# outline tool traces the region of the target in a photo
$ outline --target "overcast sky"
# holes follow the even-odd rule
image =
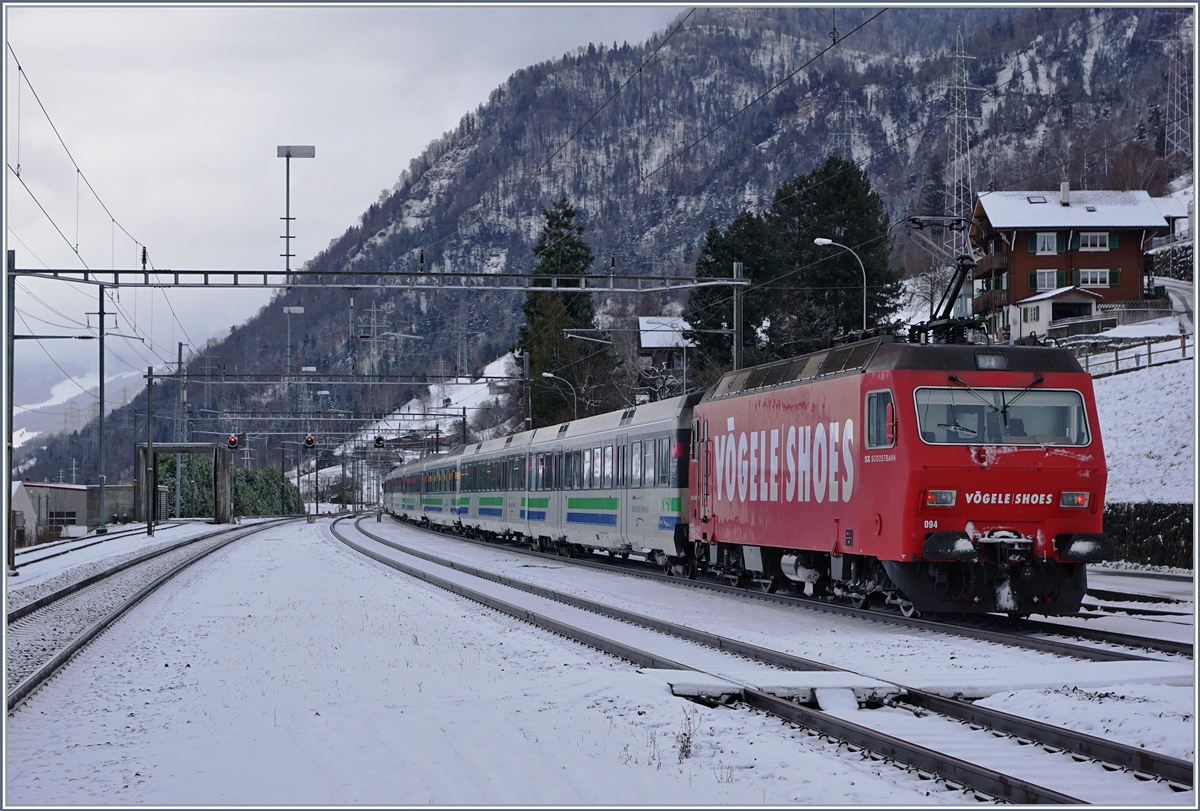
[[[684,7],[333,7],[319,8],[48,7],[5,6],[5,62],[5,248],[16,250],[18,268],[128,268],[137,260],[134,239],[145,245],[156,268],[281,268],[285,175],[277,144],[313,144],[317,158],[292,161],[293,268],[301,265],[346,230],[427,144],[451,128],[515,70],[594,42],[641,42],[670,23]],[[130,332],[125,313],[154,347],[111,339],[107,376],[176,357],[176,341],[200,343],[253,315],[269,298],[268,291],[177,291],[167,294],[128,290],[119,293],[121,332]],[[16,403],[28,406],[80,392],[47,356],[87,387],[96,383],[97,351],[94,341],[18,341]],[[95,288],[25,280],[17,294],[16,333],[75,334],[97,306]],[[50,120],[108,213],[88,190],[50,125]],[[18,82],[17,59],[28,81]]]

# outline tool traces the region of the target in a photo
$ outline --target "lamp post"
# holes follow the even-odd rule
[[[862,270],[863,278],[863,309],[862,328],[865,333],[867,326],[867,278],[864,265],[856,252],[847,246],[825,238],[814,238],[814,243],[819,246],[826,246],[830,245],[841,247],[852,254],[858,262]]]
[[[279,145],[277,149],[277,157],[286,158],[285,203],[285,236],[285,253],[281,256],[285,257],[285,270],[288,274],[288,279],[290,283],[290,259],[293,255],[290,249],[290,240],[294,237],[290,236],[290,222],[294,219],[290,217],[290,159],[295,158],[315,158],[315,146],[309,145]]]
[[[574,419],[578,420],[577,403],[577,395],[573,385],[570,381],[548,372],[543,372],[541,376],[544,378],[550,378],[559,380],[567,384],[570,388],[572,392],[573,400]]]

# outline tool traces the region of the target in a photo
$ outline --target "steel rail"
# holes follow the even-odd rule
[[[19,683],[6,697],[7,710],[11,711],[66,664],[85,646],[135,606],[164,584],[198,561],[237,540],[275,526],[280,520],[242,528],[223,541],[181,562],[139,590],[111,612],[82,633],[45,663]],[[283,521],[297,520],[289,517]],[[215,533],[206,537],[212,538]]]
[[[74,593],[132,567],[177,550],[191,544],[210,539],[224,533],[237,531],[238,527],[230,527],[179,541],[179,542],[136,557],[71,584],[8,612],[5,624],[10,624]],[[279,521],[273,521],[254,526],[272,526]],[[279,520],[295,520],[291,517]]]
[[[837,738],[907,766],[939,775],[947,780],[996,797],[1027,804],[1042,803],[1081,804],[1081,800],[1018,778],[1013,777],[833,716],[820,710],[814,709],[744,686],[744,699],[747,704],[822,734]],[[354,542],[337,530],[338,518],[330,528],[336,538],[349,547],[383,564],[509,615],[646,668],[686,670],[694,669],[551,618],[450,581],[406,564]],[[463,565],[445,561],[437,563],[465,573]],[[356,526],[357,531],[378,542],[377,538]]]
[[[125,532],[113,533],[95,537],[88,543],[78,545],[36,558],[20,558],[21,552],[17,552],[18,557],[17,562],[22,566],[26,566],[92,547],[111,540],[119,539],[141,534],[145,534],[146,530],[144,529]],[[160,530],[180,526],[175,523],[156,524],[156,529]],[[37,546],[22,551],[27,555],[39,550]]]
[[[563,558],[552,553],[539,552],[516,546],[508,548],[517,553],[569,562],[576,565],[610,571],[615,569],[636,577],[794,606],[804,609],[941,633],[1091,661],[1155,661],[1153,657],[1122,651],[1112,651],[1061,641],[966,625],[954,622],[945,622],[915,617],[911,618],[808,598],[764,592],[707,581],[693,580],[660,573],[640,564],[616,559],[604,563],[576,558]],[[396,518],[406,524],[419,530],[446,535],[433,525],[426,527]],[[1139,638],[1133,647],[1151,648],[1156,640]],[[485,546],[494,544],[456,534],[455,538]],[[1053,625],[1058,635],[1069,635],[1073,629]]]
[[[907,694],[900,701],[971,724],[984,726],[1012,736],[1033,741],[1134,771],[1162,778],[1182,786],[1192,787],[1194,766],[1190,762],[1127,745],[976,705],[897,683]],[[376,542],[405,553],[446,567],[579,608],[774,666],[797,671],[844,671],[844,669],[704,631],[530,584],[469,565],[447,560],[376,535],[356,525],[358,531]]]

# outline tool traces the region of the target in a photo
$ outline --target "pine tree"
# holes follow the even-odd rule
[[[741,335],[743,367],[769,360],[773,356],[761,336],[772,308],[771,291],[759,284],[777,275],[778,251],[765,219],[743,210],[722,234],[712,221],[696,264],[696,276],[703,278],[732,278],[733,262],[743,262],[743,278],[750,281],[749,289],[744,288]],[[733,288],[725,286],[696,288],[689,296],[687,320],[694,331],[690,338],[696,346],[694,372],[696,381],[703,384],[712,383],[732,365],[732,335],[717,332],[732,329]]]
[[[900,288],[898,275],[889,268],[889,219],[880,195],[873,190],[865,172],[853,163],[831,155],[823,166],[780,187],[766,221],[780,252],[779,272],[768,287],[772,304],[768,333],[772,353],[782,358],[818,348],[833,334],[861,329],[863,318],[863,269],[867,277],[867,327],[883,324],[896,308]],[[815,238],[826,238],[850,247],[861,260],[863,268],[851,253],[839,247],[815,245]]]
[[[519,348],[530,355],[532,422],[534,428],[566,421],[605,410],[612,402],[613,358],[609,347],[594,342],[568,339],[564,330],[582,330],[595,328],[595,309],[590,293],[530,292],[522,307],[526,322],[520,329]],[[549,208],[542,208],[545,227],[534,248],[535,264],[533,276],[553,274],[560,277],[585,275],[593,260],[593,252],[583,237],[584,227],[575,222],[577,213],[564,196]],[[535,280],[533,285],[549,287],[550,282]],[[543,378],[544,371],[563,379]]]

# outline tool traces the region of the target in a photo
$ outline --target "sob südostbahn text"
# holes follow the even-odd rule
[[[904,343],[885,336],[727,374],[710,390],[455,448],[394,469],[383,484],[385,510],[411,520],[454,526],[476,536],[522,540],[541,550],[644,555],[677,574],[693,577],[705,572],[771,591],[788,582],[810,594],[846,597],[858,606],[878,601],[896,604],[905,612],[1076,613],[1086,588],[1086,565],[1112,554],[1101,527],[1107,472],[1091,380],[1068,351],[1048,347]]]

